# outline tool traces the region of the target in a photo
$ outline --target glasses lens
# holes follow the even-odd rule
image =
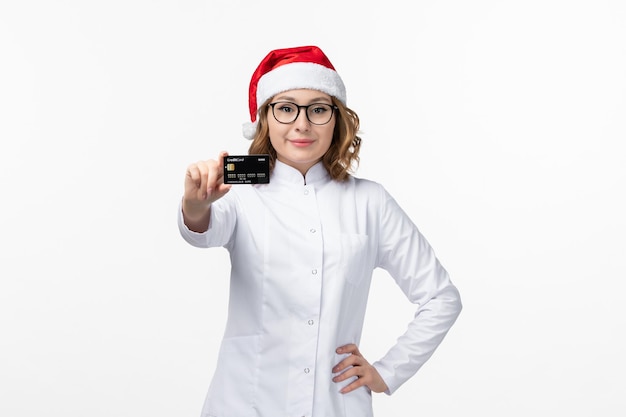
[[[284,124],[289,124],[295,121],[299,114],[300,109],[305,109],[308,120],[313,124],[320,125],[326,124],[331,120],[333,113],[333,106],[325,103],[316,103],[306,106],[299,106],[294,103],[288,102],[278,102],[270,104],[274,116],[277,121]]]
[[[272,108],[274,116],[278,122],[283,123],[290,123],[294,121],[297,117],[298,113],[298,108],[296,104],[285,102],[278,102],[273,105]]]
[[[307,117],[311,123],[320,125],[325,124],[329,122],[331,118],[333,113],[333,108],[329,104],[318,103],[308,106],[307,111]]]

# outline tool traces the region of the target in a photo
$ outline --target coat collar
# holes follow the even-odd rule
[[[309,169],[304,177],[298,170],[280,161],[276,160],[270,179],[270,182],[298,185],[317,185],[332,181],[329,174],[321,161],[316,164]]]

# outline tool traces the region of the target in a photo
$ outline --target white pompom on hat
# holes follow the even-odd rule
[[[335,97],[345,105],[346,101],[346,91],[342,80],[329,60],[322,50],[316,46],[303,46],[297,47],[273,50],[263,59],[253,74],[249,85],[249,108],[251,121],[243,124],[243,136],[248,139],[253,139],[256,131],[257,122],[258,106],[276,94],[293,89],[312,89],[320,91]]]

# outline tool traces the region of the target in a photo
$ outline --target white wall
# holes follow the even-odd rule
[[[201,251],[185,244],[177,233],[175,217],[187,163],[216,156],[218,151],[245,152],[249,143],[241,137],[241,124],[247,120],[247,82],[257,63],[271,49],[302,44],[317,44],[326,51],[347,84],[349,105],[361,115],[364,144],[359,175],[384,183],[431,242],[462,294],[465,308],[459,320],[431,361],[393,396],[375,396],[376,415],[485,416],[624,415],[626,310],[624,306],[626,181],[626,4],[621,0],[380,2],[354,1],[281,2],[197,1],[4,1],[0,6],[0,181],[2,196],[0,225],[0,415],[81,417],[198,416],[214,365],[226,313],[228,259],[224,250]],[[372,362],[401,334],[413,311],[384,273],[377,272],[361,348]]]

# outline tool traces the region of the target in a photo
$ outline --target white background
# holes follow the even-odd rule
[[[247,121],[247,87],[254,68],[271,48],[316,44],[326,52],[348,86],[348,103],[362,118],[363,160],[357,174],[383,183],[426,235],[463,295],[464,311],[440,348],[419,373],[392,396],[374,395],[376,416],[625,416],[625,355],[626,203],[626,3],[620,0],[540,1],[318,1],[314,2],[210,1],[66,1],[3,1],[0,6],[0,192],[0,415],[4,417],[48,416],[71,417],[198,417],[214,366],[226,315],[228,259],[223,249],[199,250],[188,245],[179,237],[175,220],[187,164],[216,156],[221,149],[244,154],[249,143],[241,136],[241,124]],[[361,348],[371,362],[380,357],[403,331],[413,311],[384,271],[375,275]]]

